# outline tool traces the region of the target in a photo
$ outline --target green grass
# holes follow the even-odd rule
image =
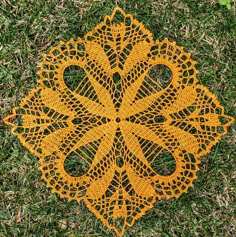
[[[53,0],[49,1],[23,0],[0,0],[0,119],[9,113],[14,106],[37,84],[37,64],[41,59],[41,54],[46,52],[60,40],[64,41],[82,36],[103,20],[104,16],[111,13],[116,3],[110,0],[104,1]],[[217,95],[227,114],[235,115],[236,81],[236,17],[235,6],[229,11],[212,0],[178,0],[174,1],[166,0],[153,1],[149,0],[128,0],[126,1],[116,1],[118,5],[144,23],[147,28],[152,31],[155,39],[162,39],[166,37],[177,42],[192,54],[192,58],[198,61],[197,67],[200,72],[198,77],[199,81]],[[68,236],[72,237],[87,236],[115,236],[104,225],[89,212],[83,203],[67,202],[51,192],[40,179],[41,175],[37,168],[39,164],[37,158],[31,154],[20,144],[18,139],[10,133],[9,128],[0,122],[0,236]],[[201,169],[198,173],[199,179],[194,182],[195,186],[177,200],[161,201],[131,228],[127,230],[125,237],[132,236],[148,237],[193,236],[233,236],[236,232],[235,212],[236,208],[235,177],[236,164],[235,159],[235,127],[231,127],[228,134],[213,148],[211,153],[202,158]]]

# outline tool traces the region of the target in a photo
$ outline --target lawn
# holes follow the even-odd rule
[[[117,4],[144,24],[153,34],[154,38],[161,40],[167,37],[170,41],[175,41],[191,54],[193,59],[197,61],[198,77],[199,81],[218,97],[219,101],[225,108],[225,114],[235,116],[236,80],[236,13],[234,5],[230,11],[225,7],[220,5],[214,0],[131,0],[127,1],[75,0],[52,0],[48,1],[28,0],[0,0],[0,236],[8,237],[15,236],[67,236],[71,237],[108,236],[116,236],[112,232],[90,213],[83,203],[69,202],[53,193],[40,178],[42,173],[37,169],[39,165],[38,159],[20,144],[18,138],[10,133],[10,128],[2,123],[1,118],[10,113],[12,108],[37,85],[37,64],[42,58],[42,54],[48,52],[51,46],[56,45],[61,40],[66,41],[72,38],[82,37],[102,21],[105,15],[110,14]],[[232,237],[236,232],[236,194],[235,190],[236,176],[235,126],[231,126],[228,132],[217,145],[212,148],[212,152],[202,158],[198,178],[194,183],[194,187],[177,199],[158,201],[153,209],[135,223],[133,227],[128,229],[124,236],[156,237],[163,236],[181,236],[185,237],[198,236]]]

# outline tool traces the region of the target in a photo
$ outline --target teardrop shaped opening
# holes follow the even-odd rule
[[[82,175],[86,174],[89,168],[89,164],[84,160],[83,159],[83,158],[78,156],[75,152],[71,152],[67,157],[64,162],[64,167],[65,171],[71,176],[76,177],[84,176]]]
[[[63,76],[64,80],[65,83],[68,88],[73,91],[78,91],[79,87],[83,87],[84,84],[85,86],[86,80],[84,80],[86,74],[83,68],[79,66],[75,65],[71,65],[65,68]]]
[[[151,164],[151,166],[157,174],[164,176],[168,176],[174,173],[176,169],[176,163],[175,159],[171,153],[165,150],[161,152]]]
[[[172,73],[171,69],[167,66],[163,64],[158,64],[154,66],[149,70],[148,75],[151,79],[158,83],[162,88],[166,88],[171,82],[173,76]]]

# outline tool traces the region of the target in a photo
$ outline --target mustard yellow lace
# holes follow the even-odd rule
[[[38,74],[40,78],[39,85],[31,91],[4,121],[12,127],[12,132],[18,136],[23,145],[39,158],[42,177],[53,191],[70,200],[83,200],[89,209],[119,236],[124,234],[126,226],[132,226],[134,222],[152,208],[157,199],[178,197],[192,186],[198,170],[199,158],[209,152],[211,147],[225,134],[228,126],[233,122],[232,118],[224,114],[224,110],[215,97],[205,87],[198,84],[195,63],[182,48],[166,39],[161,42],[153,40],[152,34],[130,15],[123,12],[120,8],[116,7],[111,16],[106,16],[104,21],[81,39],[61,42],[43,57]],[[162,166],[161,162],[169,159],[173,161],[172,173]],[[74,78],[69,75],[77,73]],[[161,74],[164,69],[167,75]]]

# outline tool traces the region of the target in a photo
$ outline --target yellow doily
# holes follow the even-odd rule
[[[233,122],[232,118],[224,114],[224,110],[215,97],[205,87],[198,84],[195,63],[182,48],[166,39],[161,42],[153,40],[152,34],[130,15],[123,12],[120,8],[116,7],[111,16],[106,16],[104,21],[81,39],[61,42],[43,57],[38,74],[40,78],[39,85],[26,96],[17,108],[13,108],[13,113],[3,120],[12,127],[12,132],[18,136],[23,145],[39,158],[42,177],[52,189],[62,197],[78,201],[83,200],[91,212],[121,237],[124,233],[126,226],[132,226],[134,222],[152,208],[157,199],[178,197],[192,186],[197,174],[200,157],[208,153],[225,133],[228,126]],[[169,159],[173,161],[171,173],[160,163]],[[161,75],[159,71],[164,69],[172,76]]]

